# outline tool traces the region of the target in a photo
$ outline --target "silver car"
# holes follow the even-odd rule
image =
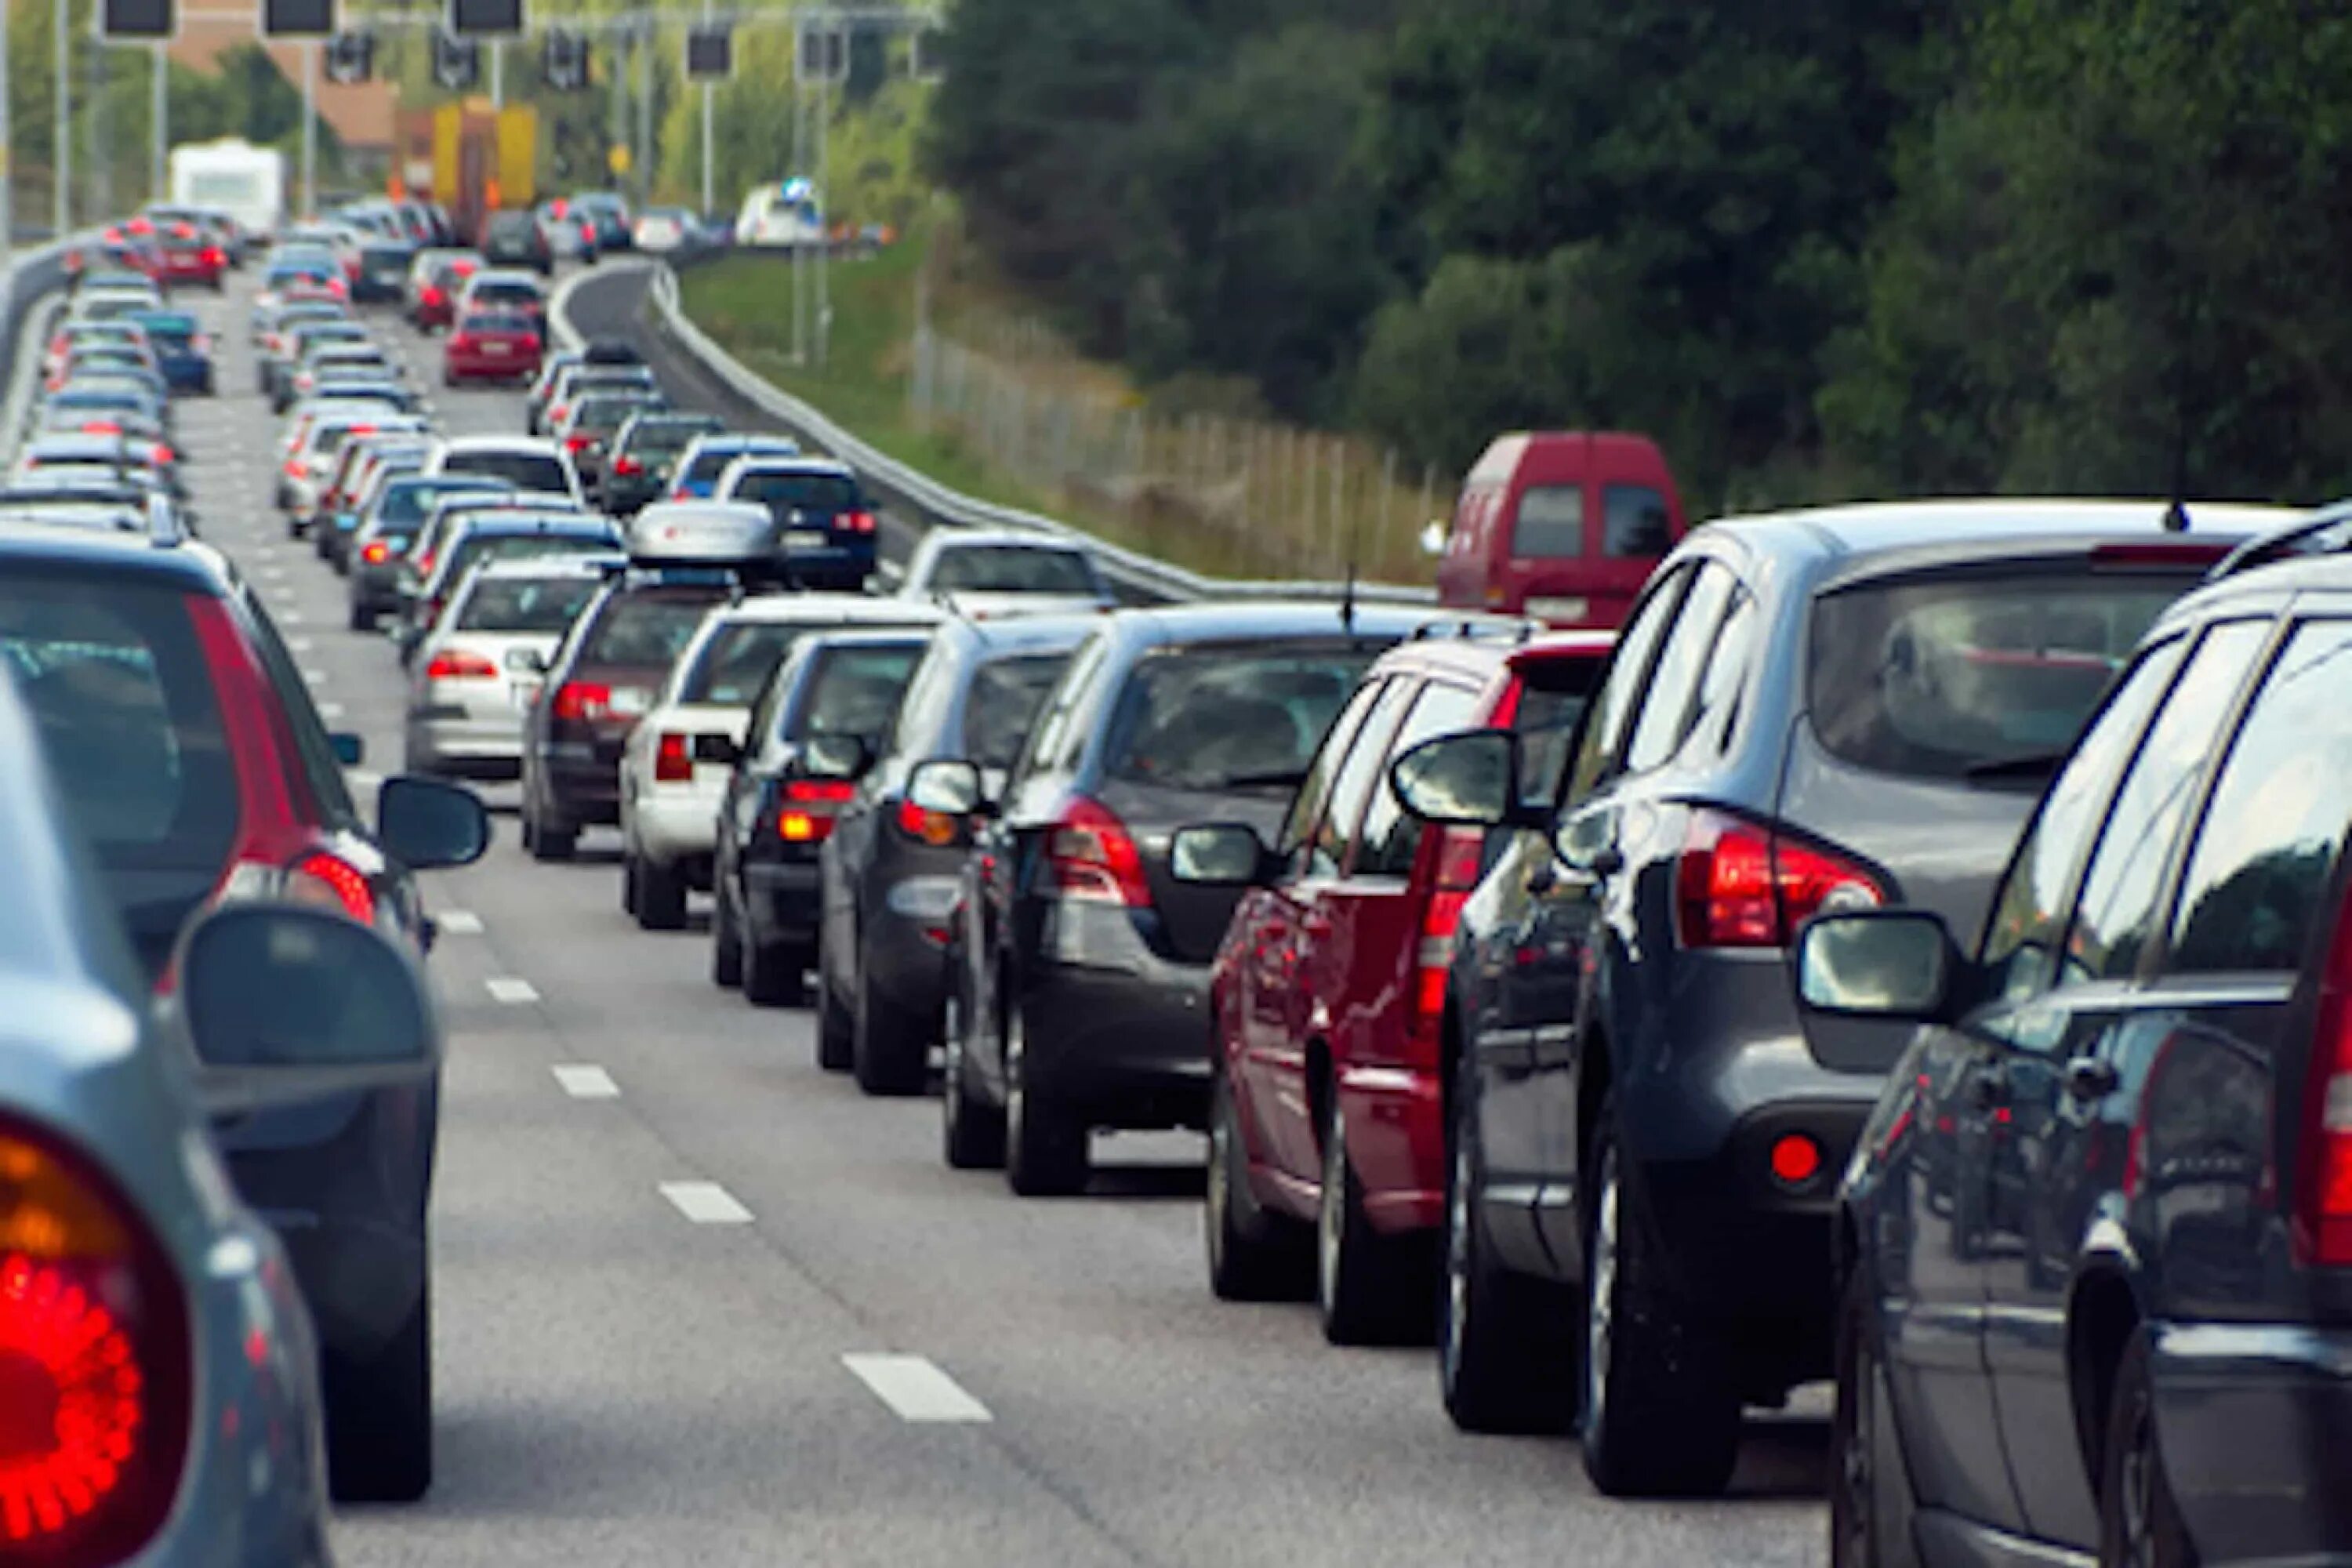
[[[72,1563],[328,1564],[330,1558],[318,1352],[309,1315],[278,1237],[236,1194],[205,1119],[362,1087],[439,1056],[429,1005],[411,963],[374,932],[338,913],[266,903],[232,903],[198,921],[180,941],[168,1006],[150,994],[96,873],[75,842],[10,679],[0,676],[0,863],[9,866],[11,895],[0,907],[0,1447],[10,1486],[0,1500],[0,1558]]]
[[[414,659],[405,727],[405,766],[411,771],[483,780],[519,778],[524,717],[540,690],[544,665],[578,614],[626,558],[607,553],[542,555],[486,561],[467,573]]]

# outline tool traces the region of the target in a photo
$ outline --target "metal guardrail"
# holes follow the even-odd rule
[[[759,376],[701,331],[679,308],[676,273],[666,264],[656,266],[648,291],[665,333],[733,394],[761,411],[809,445],[846,462],[885,503],[929,526],[1008,530],[1038,533],[1086,546],[1115,582],[1166,600],[1339,598],[1347,589],[1342,583],[1308,580],[1233,580],[1204,576],[1120,546],[1051,517],[966,496],[892,458],[830,421],[819,409]],[[1356,597],[1365,602],[1435,604],[1434,588],[1365,583],[1355,585]],[[565,314],[570,294],[585,278],[577,275],[559,289],[552,313],[562,336],[577,341]]]
[[[0,405],[0,476],[12,468],[30,413],[39,367],[37,357],[25,353],[26,324],[46,321],[45,309],[50,298],[69,280],[66,259],[75,249],[96,239],[95,230],[12,254],[5,277],[5,296],[0,300],[0,362],[7,367],[5,403]]]

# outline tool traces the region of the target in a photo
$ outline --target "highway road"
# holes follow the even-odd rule
[[[1431,1352],[1330,1350],[1307,1308],[1216,1303],[1202,1279],[1198,1142],[1171,1135],[1110,1140],[1094,1192],[1069,1202],[1019,1202],[995,1176],[952,1173],[940,1163],[935,1101],[874,1101],[814,1065],[811,1015],[756,1011],[712,985],[703,913],[686,934],[645,935],[622,915],[614,839],[591,835],[577,865],[534,865],[517,848],[510,790],[491,790],[500,840],[481,864],[428,882],[443,934],[432,963],[451,1043],[434,1217],[438,1481],[422,1505],[343,1513],[338,1553],[355,1568],[646,1564],[1374,1565],[1811,1563],[1823,1558],[1822,1404],[1759,1424],[1730,1500],[1631,1506],[1595,1497],[1567,1439],[1468,1439],[1441,1412]],[[254,390],[243,283],[194,305],[224,346],[220,398],[184,404],[180,431],[207,533],[260,583],[331,723],[366,737],[359,783],[397,769],[402,685],[388,642],[344,630],[341,585],[269,508],[274,422]],[[522,428],[518,395],[439,390],[437,349],[384,320],[453,433]],[[625,321],[629,281],[598,282],[581,296],[593,326]],[[713,395],[664,364],[682,402]]]

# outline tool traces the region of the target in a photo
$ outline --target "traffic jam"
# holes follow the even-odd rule
[[[605,1559],[573,1526],[650,1466],[692,1555],[812,1562],[965,1560],[982,1538],[1006,1562],[1589,1561],[1896,1563],[2352,1562],[2352,994],[2350,510],[2159,500],[1930,500],[1685,521],[1646,445],[1546,433],[1498,439],[1438,537],[1442,593],[1139,603],[1081,540],[889,517],[857,471],[713,400],[625,312],[575,332],[574,285],[456,244],[423,206],[371,202],[254,244],[216,214],[153,208],[92,246],[26,353],[0,509],[0,1562],[491,1561],[541,1525],[551,1552]],[[769,1235],[756,1260],[689,1254],[655,1215]],[[642,1162],[665,1171],[625,1222],[586,1209]],[[798,1435],[737,1478],[755,1413]],[[985,1459],[917,1445],[952,1426],[990,1433]],[[557,1097],[637,1121],[555,1127]],[[1367,1525],[1343,1550],[1312,1517],[1355,1507]],[[1181,1524],[1150,1500],[1185,1474]]]

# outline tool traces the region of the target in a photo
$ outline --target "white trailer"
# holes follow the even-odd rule
[[[239,139],[226,138],[211,142],[181,144],[170,153],[170,192],[174,205],[215,208],[227,212],[249,237],[265,239],[276,234],[287,211],[285,156],[274,149],[259,147]]]

